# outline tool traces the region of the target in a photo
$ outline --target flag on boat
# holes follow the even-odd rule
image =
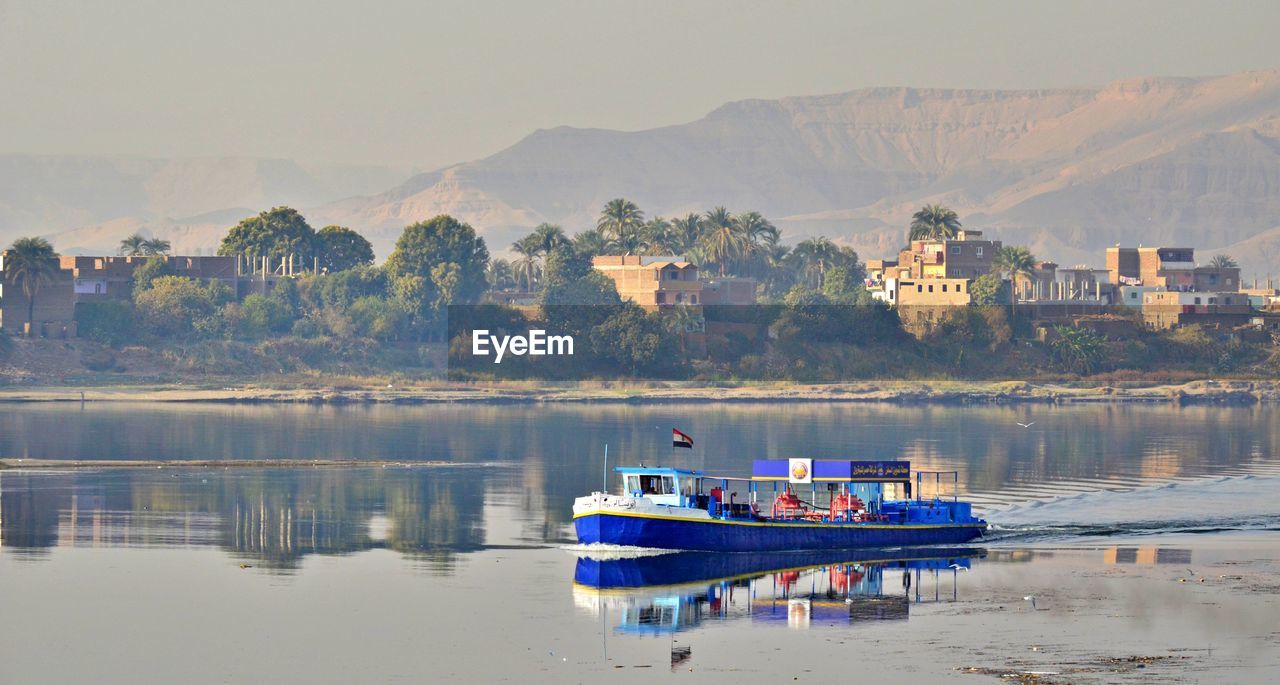
[[[693,440],[691,437],[677,429],[673,429],[673,447],[692,448],[693,446]]]

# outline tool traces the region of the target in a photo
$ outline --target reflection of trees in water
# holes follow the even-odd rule
[[[3,474],[0,478],[0,542],[6,547],[37,549],[61,545],[213,545],[272,566],[290,567],[307,554],[340,554],[382,547],[428,561],[428,568],[448,570],[455,554],[480,549],[484,542],[485,473],[478,470],[410,469],[314,469],[119,470],[51,475]],[[385,515],[386,529],[373,536],[371,518]]]
[[[455,405],[423,406],[163,405],[13,406],[0,413],[0,453],[33,457],[218,459],[337,458],[507,463],[517,468],[479,471],[296,471],[287,479],[273,472],[232,471],[206,485],[161,486],[169,469],[148,477],[128,476],[138,489],[116,511],[181,512],[194,501],[193,511],[218,515],[222,545],[259,554],[276,549],[284,560],[313,550],[333,553],[393,544],[405,553],[452,554],[481,544],[485,493],[517,509],[519,538],[558,541],[568,532],[573,498],[602,488],[602,445],[610,445],[610,465],[670,463],[733,475],[749,473],[752,458],[793,456],[864,459],[909,458],[918,469],[960,470],[963,490],[993,492],[1018,484],[1125,477],[1156,478],[1223,472],[1280,452],[1280,414],[1272,407],[1235,408],[1120,405],[899,406],[884,404],[692,404],[664,405]],[[19,531],[5,530],[7,540],[58,528],[36,501],[53,493],[22,494],[27,488],[6,486],[5,510],[26,510]],[[695,437],[695,450],[671,451],[670,428],[678,427]],[[368,537],[368,516],[385,514],[390,521],[387,539]],[[91,488],[93,477],[75,480]],[[123,476],[103,474],[112,483]],[[1016,426],[1034,420],[1030,430]]]

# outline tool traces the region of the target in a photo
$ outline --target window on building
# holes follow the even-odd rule
[[[931,283],[928,287],[928,292],[932,293],[933,291],[934,293],[934,287]]]
[[[940,287],[942,288],[942,292],[946,292],[948,291],[948,287],[947,284],[944,284]]]
[[[955,246],[951,246],[951,255],[961,255],[961,246],[957,245],[953,245]]]
[[[984,248],[982,246],[978,246],[975,248],[975,252],[976,256],[980,258],[983,257],[984,252]]]
[[[923,292],[923,286],[918,284],[917,287],[917,292],[919,293]]]
[[[1217,282],[1217,274],[1209,274],[1209,280],[1210,284],[1216,284]]]
[[[666,292],[657,292],[655,295],[655,302],[658,304],[666,304]]]
[[[1211,297],[1209,298],[1208,299],[1208,304],[1212,305],[1217,303],[1217,298],[1215,297]]]
[[[698,304],[698,297],[696,293],[690,295],[690,303],[694,305]]]
[[[1201,298],[1197,296],[1198,297],[1194,297],[1194,304],[1196,305],[1200,305],[1201,303]]]

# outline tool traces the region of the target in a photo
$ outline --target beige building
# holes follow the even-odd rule
[[[634,255],[617,256],[598,256],[593,258],[593,267],[613,281],[621,297],[643,306],[658,306],[682,304],[701,305],[702,284],[698,278],[698,267],[690,262],[680,261],[673,257],[650,257]]]
[[[969,290],[970,278],[890,278],[885,280],[882,300],[893,306],[968,306],[971,301]]]
[[[1239,267],[1223,267],[1201,266],[1195,263],[1193,248],[1179,247],[1141,247],[1135,248],[1111,247],[1106,250],[1107,269],[1110,282],[1117,285],[1138,286],[1155,286],[1169,290],[1231,292],[1237,291],[1241,288]]]
[[[1143,293],[1142,315],[1145,323],[1152,328],[1164,329],[1191,324],[1234,326],[1247,323],[1254,313],[1248,295],[1237,292],[1215,292],[1158,290]]]

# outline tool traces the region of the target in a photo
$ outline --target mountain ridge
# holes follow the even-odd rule
[[[956,208],[967,225],[991,231],[1006,242],[1029,244],[1043,257],[1063,263],[1101,261],[1101,248],[1117,243],[1173,241],[1211,252],[1275,228],[1280,202],[1280,70],[1267,70],[1206,77],[1137,77],[1093,87],[1004,90],[882,86],[830,94],[732,101],[693,121],[637,131],[562,126],[539,129],[495,155],[414,175],[384,190],[301,206],[314,225],[339,223],[365,232],[383,257],[404,225],[445,212],[472,223],[498,253],[540,221],[559,223],[571,232],[592,226],[600,205],[612,197],[627,196],[652,215],[672,216],[724,204],[734,211],[758,210],[776,221],[789,241],[823,233],[872,257],[891,254],[900,243],[911,212],[922,203],[939,201]],[[1249,268],[1271,268],[1249,262],[1253,255],[1236,255]]]

